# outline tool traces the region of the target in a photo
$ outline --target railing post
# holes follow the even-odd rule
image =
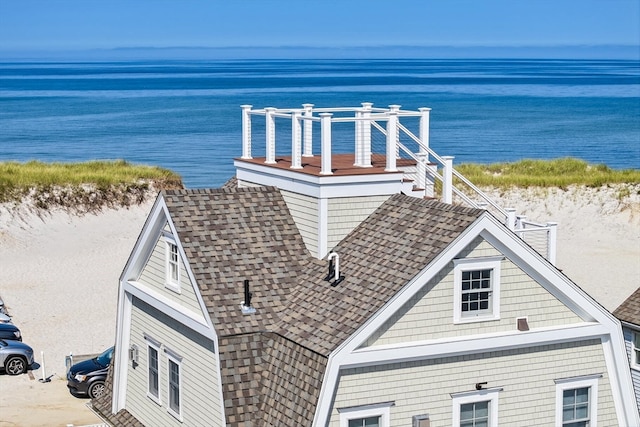
[[[507,215],[505,219],[506,223],[506,225],[511,231],[515,231],[516,227],[516,209],[514,208],[505,208]]]
[[[416,174],[417,174],[416,179],[416,187],[422,189],[426,189],[427,169],[427,160],[426,162],[427,157],[426,153],[420,152],[416,154],[418,159],[416,167],[417,167]]]
[[[517,215],[516,218],[516,230],[522,230],[525,228],[524,224],[526,220],[526,215]]]
[[[398,146],[397,148],[398,115],[399,105],[390,105],[389,107],[387,125],[386,129],[387,133],[386,140],[386,164],[385,171],[396,172],[397,170],[396,163]]]
[[[301,135],[300,112],[294,111],[291,116],[292,120],[292,131],[291,129],[292,137],[292,160],[291,169],[302,169],[302,144]]]
[[[266,157],[265,164],[275,164],[275,124],[273,114],[277,108],[271,107],[265,108],[266,130]]]
[[[549,229],[548,233],[547,252],[547,258],[551,264],[556,265],[556,258],[557,252],[556,254],[557,240],[557,228],[558,222],[547,222],[546,224]]]
[[[356,120],[356,136],[355,161],[354,165],[360,167],[371,167],[371,125],[369,120]],[[356,111],[356,119],[365,119],[369,117],[371,113],[372,103],[364,102],[360,111]]]
[[[252,159],[251,150],[251,119],[250,112],[253,105],[241,105],[242,113],[242,159]]]
[[[302,156],[305,157],[313,157],[312,140],[312,129],[313,123],[310,119],[313,114],[313,108],[314,104],[306,103],[302,105],[304,109],[304,117],[310,120],[304,120],[303,129],[304,127],[304,146]]]
[[[422,144],[420,144],[419,151],[421,153],[426,153],[426,158],[425,160],[428,164],[429,160],[427,147],[429,147],[429,136],[430,118],[430,114],[431,108],[421,107],[419,110],[421,114],[420,116],[419,133],[419,138]]]
[[[437,165],[433,164],[427,164],[426,168],[428,172],[425,182],[425,197],[435,198],[435,176],[437,173]]]
[[[329,175],[333,174],[331,164],[332,164],[331,159],[331,121],[332,113],[320,113],[319,115],[321,119],[321,168],[320,175]]]
[[[443,203],[452,204],[453,200],[453,162],[454,156],[443,156],[442,159],[444,160],[443,169],[443,188],[442,201]]]

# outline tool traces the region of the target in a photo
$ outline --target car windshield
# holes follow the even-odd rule
[[[111,347],[98,356],[96,359],[99,364],[103,366],[108,366],[110,363],[113,353],[114,348],[112,347]]]

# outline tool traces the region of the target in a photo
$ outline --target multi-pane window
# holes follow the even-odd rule
[[[640,333],[636,332],[635,332],[633,333],[632,334],[632,366],[636,368],[640,369]]]
[[[173,360],[169,359],[168,361],[169,375],[169,409],[173,412],[178,415],[180,414],[181,403],[180,390],[180,365]]]
[[[159,365],[158,356],[158,350],[150,345],[148,348],[148,394],[157,399],[159,398],[159,374],[158,369]]]
[[[380,416],[374,416],[370,417],[349,420],[348,427],[380,427]]]
[[[169,283],[175,284],[179,284],[179,273],[178,250],[177,245],[172,243],[168,243],[168,279]]]
[[[484,401],[482,402],[473,402],[460,405],[460,427],[489,427],[489,401]]]
[[[454,290],[453,306],[454,323],[480,322],[500,319],[500,283],[502,256],[490,257],[475,257],[454,259]]]
[[[392,401],[387,401],[366,405],[361,405],[343,408],[337,408],[340,418],[339,427],[390,427],[390,409],[395,403]]]
[[[584,387],[580,388],[563,390],[562,405],[562,427],[588,427],[590,424],[590,387]]]
[[[483,269],[481,270],[462,271],[461,285],[462,289],[461,296],[461,307],[462,315],[474,315],[481,312],[485,312],[491,310],[492,286],[492,269]]]
[[[554,380],[556,384],[556,425],[566,427],[587,427],[592,426],[597,418],[598,396],[598,382],[603,374],[595,374],[576,377],[563,378]]]

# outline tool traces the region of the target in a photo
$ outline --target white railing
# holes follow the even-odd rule
[[[315,108],[314,104],[303,104],[301,108],[280,109],[272,107],[253,109],[251,105],[242,105],[242,159],[252,159],[253,116],[264,116],[263,130],[265,141],[264,152],[265,164],[276,164],[276,120],[283,119],[291,123],[283,131],[281,126],[277,134],[290,135],[291,145],[286,151],[291,157],[291,169],[301,169],[303,157],[314,157],[314,147],[320,146],[320,175],[332,175],[332,154],[334,147],[333,127],[348,123],[354,123],[353,130],[346,133],[354,140],[354,167],[372,168],[372,159],[375,154],[372,148],[373,130],[377,130],[384,138],[385,171],[400,171],[396,161],[402,157],[415,161],[415,167],[402,170],[406,177],[413,180],[413,194],[431,198],[436,197],[436,188],[440,187],[440,199],[445,203],[459,203],[476,208],[486,209],[524,240],[546,257],[550,262],[555,263],[557,224],[550,222],[544,224],[534,223],[516,215],[515,210],[502,208],[479,188],[453,168],[453,156],[440,156],[429,147],[430,108],[420,108],[416,111],[401,110],[401,105],[391,105],[387,108],[379,108],[370,103],[362,103],[361,107]],[[414,134],[403,122],[417,121],[418,135]],[[314,130],[319,126],[320,136]]]

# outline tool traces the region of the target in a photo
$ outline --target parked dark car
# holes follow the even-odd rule
[[[20,330],[14,324],[10,323],[0,323],[0,339],[9,340],[22,341],[22,336]]]
[[[110,347],[98,356],[72,365],[67,374],[67,386],[71,394],[77,397],[83,396],[87,396],[91,398],[96,398],[102,395],[105,390],[105,381],[107,376],[110,363],[113,355],[114,347]]]
[[[8,375],[17,375],[25,373],[34,362],[34,353],[31,347],[19,341],[11,340],[6,340],[0,339],[0,365]]]

